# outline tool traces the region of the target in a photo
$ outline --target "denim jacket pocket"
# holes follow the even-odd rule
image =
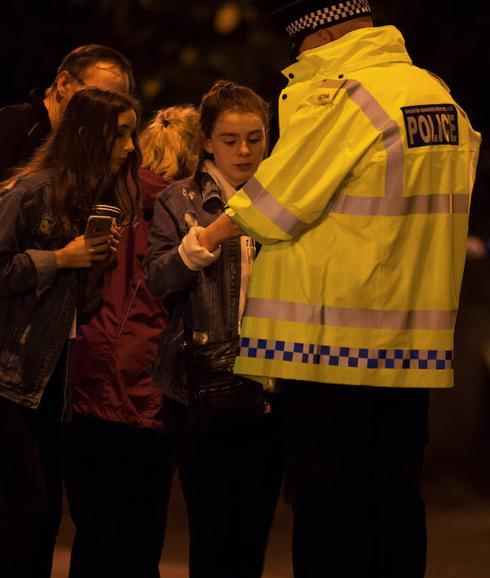
[[[7,370],[14,356],[19,357],[21,352],[21,335],[23,338],[29,329],[24,320],[22,322],[18,322],[12,326],[2,347],[2,351],[0,353],[0,367]]]

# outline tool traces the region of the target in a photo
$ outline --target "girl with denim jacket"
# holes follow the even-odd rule
[[[0,193],[0,384],[0,576],[46,578],[50,577],[53,551],[61,513],[62,484],[61,469],[60,418],[67,401],[64,378],[68,340],[77,321],[97,305],[96,295],[101,273],[113,260],[118,248],[119,231],[113,227],[111,233],[87,240],[83,233],[93,205],[103,202],[119,205],[126,223],[132,221],[138,211],[139,195],[137,172],[140,156],[136,133],[138,115],[136,102],[130,97],[89,87],[75,94],[68,104],[60,124],[27,165],[17,171],[10,183],[4,183]]]
[[[255,249],[254,244],[245,236],[225,242],[212,254],[199,244],[199,232],[222,213],[227,200],[237,187],[253,175],[265,153],[267,136],[268,112],[266,103],[250,88],[219,80],[202,99],[200,109],[202,148],[200,165],[194,176],[174,183],[164,190],[156,204],[146,263],[148,288],[165,301],[170,317],[155,364],[154,379],[165,391],[164,417],[169,435],[175,447],[177,466],[187,507],[190,533],[190,578],[256,578],[261,577],[268,534],[273,517],[282,477],[282,465],[276,408],[270,397],[256,413],[224,415],[211,421],[197,423],[193,395],[200,373],[185,354],[186,350],[232,342],[238,336]]]

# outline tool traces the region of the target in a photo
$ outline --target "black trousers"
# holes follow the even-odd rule
[[[169,434],[175,447],[178,470],[187,507],[190,533],[190,578],[261,578],[269,531],[273,518],[282,480],[282,460],[279,417],[273,409],[273,414],[224,424],[202,431],[193,431],[190,425],[188,407],[166,397],[164,405],[164,412]]]
[[[47,386],[38,409],[29,409],[0,397],[0,577],[5,578],[50,578],[53,554],[62,513],[61,415],[63,403],[64,374],[66,358],[63,354]]]
[[[426,549],[425,509],[420,490],[421,469],[427,436],[428,391],[421,389],[399,389],[349,386],[293,381],[284,381],[285,466],[287,493],[292,505],[294,518],[293,543],[294,578],[424,578]]]
[[[66,431],[65,450],[65,484],[71,517],[76,528],[70,563],[69,578],[158,578],[160,557],[164,540],[169,496],[174,468],[169,445],[165,436],[159,432],[75,414]]]

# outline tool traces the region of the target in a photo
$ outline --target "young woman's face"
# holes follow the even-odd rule
[[[235,187],[247,181],[256,171],[264,155],[266,143],[264,123],[259,115],[255,113],[245,113],[229,111],[219,115],[209,138],[204,140],[204,149],[213,156],[214,163],[227,180]]]
[[[111,170],[112,174],[117,174],[126,160],[127,156],[135,149],[133,142],[132,137],[136,129],[137,121],[136,112],[132,109],[119,114],[116,140],[111,155]]]

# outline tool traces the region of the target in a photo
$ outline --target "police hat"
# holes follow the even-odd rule
[[[358,17],[371,15],[371,9],[368,0],[335,0],[331,1],[325,0],[268,0],[271,16],[284,28],[292,39],[312,33],[317,29],[324,28]]]

